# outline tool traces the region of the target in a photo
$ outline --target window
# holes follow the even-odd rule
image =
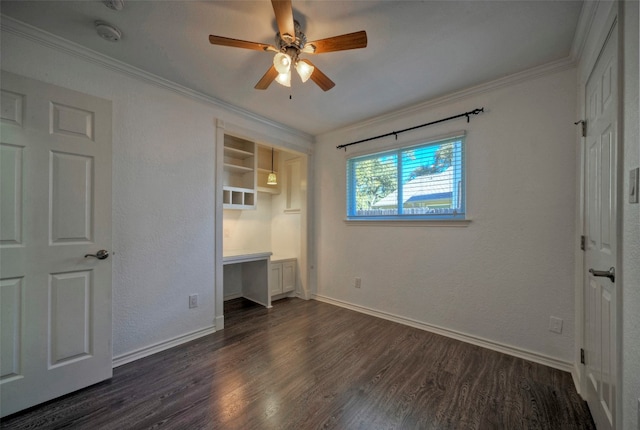
[[[351,220],[386,220],[465,219],[464,170],[464,134],[445,139],[347,159],[347,218]]]

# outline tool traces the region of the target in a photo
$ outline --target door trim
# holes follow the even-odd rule
[[[615,30],[618,34],[618,44],[617,48],[618,78],[616,90],[618,95],[617,106],[617,134],[616,151],[618,155],[616,161],[616,203],[617,207],[616,216],[616,290],[616,325],[615,350],[619,352],[616,356],[616,407],[614,421],[618,427],[622,420],[622,371],[622,355],[621,351],[622,339],[622,279],[622,239],[621,235],[623,187],[624,180],[623,176],[622,137],[622,115],[623,99],[622,87],[623,83],[622,52],[623,47],[622,38],[622,28],[619,24],[619,4],[616,2],[611,9],[595,45],[597,49],[593,51],[587,61],[584,69],[589,71],[581,82],[579,90],[582,95],[579,108],[581,113],[581,119],[586,117],[586,88],[608,40]],[[580,138],[579,203],[579,215],[577,235],[576,283],[576,319],[579,326],[579,336],[575,345],[574,381],[579,394],[586,399],[587,382],[585,365],[580,363],[580,350],[586,346],[586,331],[584,307],[585,300],[584,291],[586,264],[585,266],[586,252],[580,249],[580,237],[586,234],[585,216],[586,212],[585,184],[586,178],[586,136]]]

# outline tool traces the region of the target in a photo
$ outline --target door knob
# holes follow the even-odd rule
[[[96,252],[98,253],[95,254],[87,254],[84,256],[85,258],[89,257],[93,257],[98,259],[101,260],[108,258],[109,254],[110,253],[106,250],[103,249]]]
[[[596,277],[605,277],[610,278],[611,282],[615,282],[615,271],[614,267],[612,267],[607,271],[601,271],[592,269],[589,269],[589,273]]]

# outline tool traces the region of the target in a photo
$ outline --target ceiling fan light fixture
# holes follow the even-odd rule
[[[279,74],[285,74],[289,72],[291,64],[291,57],[287,54],[282,52],[278,52],[274,57],[273,62],[274,66]]]
[[[365,48],[367,44],[367,36],[364,30],[308,42],[300,24],[293,16],[292,0],[270,0],[274,11],[278,31],[273,45],[230,38],[221,36],[209,35],[209,42],[214,45],[255,50],[266,52],[274,52],[273,62],[254,88],[260,90],[265,90],[275,80],[283,86],[290,87],[291,71],[293,65],[303,82],[311,80],[324,91],[330,90],[335,84],[329,77],[307,60],[299,61],[299,55],[308,53],[315,54]],[[124,0],[101,0],[115,2]]]
[[[296,70],[300,77],[303,83],[307,81],[311,76],[313,73],[315,69],[315,67],[303,61],[298,61],[296,64]]]
[[[286,73],[279,73],[275,80],[280,84],[286,87],[290,87],[291,85],[291,74],[290,70],[287,70]]]

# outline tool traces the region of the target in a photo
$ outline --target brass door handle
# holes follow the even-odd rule
[[[93,257],[98,259],[101,260],[108,258],[109,254],[110,253],[106,250],[103,249],[96,252],[98,253],[95,254],[85,254],[85,258],[89,257]]]
[[[596,277],[605,277],[610,278],[611,282],[615,282],[615,269],[616,268],[612,267],[607,271],[598,271],[600,270],[589,269],[589,273]]]

